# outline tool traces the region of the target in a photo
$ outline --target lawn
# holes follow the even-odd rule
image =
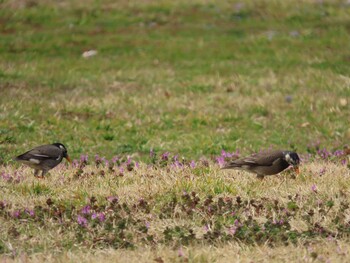
[[[123,1],[84,1],[0,0],[0,252],[7,260],[57,261],[94,261],[98,259],[155,261],[226,262],[232,260],[249,262],[255,257],[257,261],[323,260],[338,261],[350,260],[348,238],[350,214],[348,210],[349,180],[348,159],[338,154],[350,140],[350,80],[349,76],[350,4],[346,1],[289,0],[195,1]],[[252,175],[235,171],[221,171],[222,150],[243,155],[269,147],[295,150],[303,157],[302,174],[296,178],[289,172],[259,181]],[[11,158],[40,144],[64,142],[71,157],[76,160],[72,167],[62,164],[42,180],[34,179],[31,170],[13,162]],[[95,56],[83,57],[84,51],[97,50]],[[86,166],[81,156],[89,155]]]

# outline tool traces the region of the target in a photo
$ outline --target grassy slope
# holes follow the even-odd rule
[[[306,152],[309,144],[317,142],[328,148],[338,148],[349,141],[349,52],[345,47],[349,44],[348,5],[341,1],[263,1],[222,2],[198,0],[194,1],[164,1],[156,3],[141,1],[83,1],[63,1],[59,3],[47,1],[2,1],[0,5],[0,161],[10,165],[1,167],[0,172],[13,174],[18,167],[11,164],[11,157],[38,144],[60,141],[66,144],[73,158],[79,158],[80,153],[99,154],[110,158],[114,155],[129,154],[146,161],[151,147],[159,152],[170,151],[195,159],[201,156],[219,155],[221,149],[232,150],[238,148],[247,152],[271,145]],[[349,169],[330,163],[312,163],[304,164],[302,177],[283,182],[281,177],[270,178],[262,184],[250,176],[219,171],[217,165],[176,171],[170,168],[147,169],[144,163],[141,168],[118,177],[119,171],[110,173],[107,168],[87,167],[81,178],[74,178],[78,170],[61,168],[53,171],[49,180],[35,181],[29,169],[17,170],[24,179],[17,183],[0,177],[1,194],[10,205],[0,211],[0,251],[6,255],[28,253],[15,259],[76,261],[82,257],[87,261],[102,258],[139,260],[160,257],[166,260],[208,262],[233,259],[249,261],[253,256],[264,261],[328,259],[338,261],[348,261],[347,206]],[[246,223],[250,212],[260,227],[282,216],[282,209],[274,208],[274,199],[283,207],[295,208],[288,196],[292,196],[299,207],[287,220],[290,227],[270,228],[272,240],[255,240],[252,235],[233,237],[227,232],[237,218],[215,213],[211,215],[201,212],[208,195],[213,195],[215,204],[221,196],[235,201],[238,195],[245,201],[256,200],[264,206],[261,215],[250,206],[237,209],[240,220]],[[137,247],[133,249],[104,250],[109,247],[120,248],[127,245],[119,240],[111,240],[108,230],[102,231],[105,224],[90,226],[88,231],[77,224],[78,213],[93,195],[97,198],[98,210],[110,205],[105,197],[115,195],[132,210],[127,239]],[[194,191],[201,201],[194,216],[189,213],[183,191]],[[204,225],[219,222],[223,227],[219,236],[211,232],[212,243],[202,237]],[[78,209],[65,215],[65,226],[58,224],[54,209],[70,210],[73,205]],[[98,49],[98,56],[87,59],[81,57],[82,51]],[[151,216],[139,207],[139,198],[144,198],[149,204]],[[173,240],[165,240],[164,227],[181,227],[171,233]],[[108,220],[119,214],[123,217],[114,219],[120,224],[128,214],[114,209]],[[146,221],[150,223],[149,233],[155,237],[157,242],[148,241],[144,227]],[[36,207],[38,215],[33,219],[22,210]],[[162,208],[171,206],[166,218],[161,218]],[[19,208],[22,212],[21,219],[14,218],[13,214]],[[189,238],[189,228],[195,228],[196,238]],[[183,245],[184,257],[178,257],[179,244]],[[52,209],[46,203],[48,197],[55,201]],[[105,249],[91,251],[95,255],[86,254],[87,248]],[[174,208],[171,201],[174,196],[180,201]],[[293,245],[284,248],[286,236]],[[330,232],[322,232],[315,222]],[[286,101],[286,96],[293,97],[290,103]],[[310,189],[315,183],[317,192]],[[300,234],[295,239],[293,230]],[[106,177],[100,176],[103,169]]]
[[[5,1],[1,10],[0,67],[1,102],[0,129],[1,153],[4,163],[17,153],[39,144],[57,141],[65,142],[74,157],[82,153],[98,153],[108,157],[122,153],[138,153],[142,156],[152,148],[177,152],[187,156],[215,155],[223,148],[229,150],[239,148],[248,151],[271,145],[293,148],[305,153],[308,144],[320,141],[324,147],[336,147],[348,142],[350,134],[348,129],[349,105],[346,100],[349,95],[348,63],[349,55],[345,47],[349,41],[347,20],[349,7],[341,2],[318,3],[303,1],[296,4],[292,1],[270,1],[214,4],[209,1],[163,1],[156,4],[131,1],[116,4],[106,1],[87,4],[64,2],[60,4],[32,1],[28,5]],[[97,49],[98,55],[89,59],[81,58],[82,51]],[[292,96],[292,103],[286,102],[285,96]]]

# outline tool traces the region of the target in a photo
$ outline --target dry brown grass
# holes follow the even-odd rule
[[[164,219],[157,217],[163,204],[174,195],[181,195],[185,191],[193,191],[202,199],[209,195],[213,195],[215,200],[220,197],[235,199],[238,195],[243,200],[269,203],[275,200],[280,204],[286,205],[292,197],[300,209],[290,221],[291,231],[306,231],[310,226],[305,217],[311,209],[315,212],[312,219],[334,234],[326,238],[319,237],[298,239],[297,243],[287,245],[275,244],[248,245],[240,241],[216,242],[210,245],[203,240],[199,243],[180,246],[176,244],[136,244],[135,249],[92,249],[82,243],[72,245],[70,249],[62,249],[62,241],[73,237],[69,232],[62,235],[60,230],[50,218],[39,230],[25,225],[25,221],[7,220],[0,218],[0,239],[9,251],[13,250],[16,255],[13,259],[10,255],[1,258],[7,262],[98,262],[151,262],[160,258],[165,262],[238,262],[285,262],[298,261],[337,262],[349,260],[347,239],[337,230],[334,220],[339,214],[340,208],[349,195],[350,173],[348,167],[329,162],[318,161],[304,164],[301,170],[301,175],[294,180],[288,171],[278,176],[271,176],[260,182],[254,176],[244,172],[232,171],[221,171],[216,164],[211,164],[208,168],[176,169],[169,167],[155,169],[143,164],[132,172],[125,172],[123,177],[118,176],[119,170],[110,173],[106,167],[97,168],[93,165],[87,166],[80,178],[73,177],[77,170],[63,166],[52,171],[47,178],[40,180],[34,178],[30,169],[19,170],[24,179],[18,184],[0,181],[0,187],[4,200],[12,205],[11,211],[23,208],[32,208],[36,205],[46,206],[48,197],[56,203],[74,204],[78,209],[88,203],[91,196],[96,197],[98,203],[103,202],[107,196],[119,196],[119,203],[135,204],[142,198],[151,204],[149,215],[137,211],[135,217],[150,221],[149,233],[153,234],[156,240],[160,240],[164,229],[177,225],[184,226],[188,225],[193,228],[197,237],[203,237],[204,231],[199,222],[203,216],[199,210],[189,217],[182,213],[180,206],[174,209],[174,216]],[[249,209],[240,215],[242,220],[251,216],[260,224],[267,222],[269,217],[267,211],[260,213]],[[326,214],[320,210],[321,206],[330,200],[335,203]],[[1,170],[13,174],[16,168],[11,165]],[[350,212],[344,211],[344,222],[350,220]],[[10,230],[15,228],[21,233],[15,238]],[[39,187],[44,192],[36,193],[32,189]],[[34,252],[36,245],[41,247],[40,251]],[[277,219],[280,215],[275,211],[273,217]],[[106,173],[101,176],[102,169]],[[319,208],[314,206],[320,204]]]
[[[77,168],[68,168],[63,164],[50,172],[50,176],[42,180],[34,178],[31,168],[24,167],[20,170],[23,180],[20,184],[14,185],[1,182],[1,188],[6,199],[16,205],[26,205],[29,199],[34,202],[44,204],[47,198],[64,199],[73,196],[81,201],[86,201],[85,196],[103,197],[117,194],[122,201],[132,202],[141,197],[156,197],[173,190],[178,191],[189,190],[205,194],[216,194],[215,186],[226,186],[221,189],[225,194],[239,195],[243,198],[285,198],[289,195],[301,194],[310,196],[310,189],[313,184],[317,185],[319,196],[332,198],[341,192],[347,193],[350,183],[349,179],[350,173],[348,167],[329,162],[322,161],[305,164],[301,169],[301,174],[295,179],[291,179],[288,171],[283,174],[268,177],[263,181],[256,180],[255,176],[248,173],[234,170],[222,171],[217,164],[213,164],[205,170],[199,170],[195,173],[189,166],[183,169],[160,168],[153,168],[141,163],[139,168],[130,172],[124,171],[124,177],[117,177],[119,170],[110,173],[106,167],[97,168],[93,165],[88,165],[84,170],[85,176],[77,179],[73,176]],[[29,192],[30,187],[36,184],[49,189],[51,194],[36,196]],[[2,167],[2,172],[13,174],[17,168],[13,166]],[[104,176],[98,175],[101,170],[107,171]],[[320,177],[320,171],[324,169],[324,174]]]
[[[0,257],[3,262],[65,262],[84,262],[88,263],[97,262],[174,262],[215,262],[219,263],[232,262],[241,262],[243,263],[258,262],[347,262],[350,260],[350,244],[346,241],[340,241],[318,240],[307,245],[289,246],[283,246],[272,248],[268,246],[246,246],[236,243],[232,243],[215,246],[197,246],[183,247],[180,249],[174,249],[164,246],[160,246],[153,248],[141,248],[134,250],[118,250],[110,249],[95,251],[70,251],[57,255],[46,253],[38,253],[30,256],[24,254],[14,259],[6,256]]]

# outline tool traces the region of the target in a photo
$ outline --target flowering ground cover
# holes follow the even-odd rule
[[[81,257],[86,261],[119,256],[124,261],[130,256],[136,262],[142,254],[146,263],[151,260],[160,261],[226,262],[233,251],[226,253],[224,248],[239,252],[242,261],[247,260],[259,249],[268,250],[270,256],[262,257],[261,261],[280,260],[281,256],[273,254],[274,248],[287,254],[288,248],[297,251],[301,250],[300,254],[286,255],[284,260],[311,260],[349,259],[348,245],[342,245],[349,240],[349,177],[348,158],[339,151],[332,153],[322,149],[315,155],[309,155],[304,158],[300,176],[295,177],[291,169],[280,175],[268,177],[262,182],[246,172],[220,170],[221,158],[229,159],[238,153],[223,152],[216,159],[180,160],[168,152],[158,155],[152,150],[148,164],[117,156],[110,160],[96,156],[90,160],[85,154],[70,167],[63,164],[51,171],[48,178],[36,179],[29,168],[8,166],[1,169],[0,184],[3,194],[0,203],[0,221],[1,239],[0,248],[4,259],[37,260],[76,260],[80,253],[89,253]],[[322,244],[333,247],[337,252],[318,250]]]
[[[350,111],[349,50],[349,1],[341,0],[214,1],[209,0],[113,1],[84,1],[0,0],[0,258],[7,261],[84,262],[108,261],[154,262],[292,262],[349,262],[349,163],[347,145],[350,139],[349,119]],[[301,174],[297,177],[289,170],[261,181],[244,172],[219,170],[228,161],[268,147],[297,151],[302,158]],[[13,162],[13,157],[36,146],[59,141],[67,146],[69,155],[75,160],[71,166],[64,163],[52,170],[44,180],[35,179],[32,170]]]

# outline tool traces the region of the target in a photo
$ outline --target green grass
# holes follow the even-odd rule
[[[75,159],[87,153],[90,161],[96,153],[109,159],[116,155],[141,160],[143,165],[150,162],[149,153],[152,148],[159,155],[167,151],[190,160],[219,155],[222,149],[229,151],[240,149],[243,154],[270,147],[296,150],[300,153],[314,152],[316,148],[340,149],[350,141],[349,118],[350,114],[349,53],[347,47],[350,40],[349,14],[350,6],[344,1],[283,0],[243,1],[183,0],[140,1],[42,1],[2,0],[0,7],[0,172],[13,172],[18,166],[12,164],[12,157],[41,144],[60,142],[65,144],[71,157]],[[131,172],[122,178],[118,172],[103,171],[93,166],[90,171],[58,170],[50,180],[39,182],[32,179],[29,170],[22,171],[26,179],[18,183],[1,181],[2,199],[10,201],[13,206],[1,214],[0,254],[9,255],[22,252],[33,261],[55,261],[55,255],[60,254],[59,262],[76,262],[83,253],[85,262],[109,258],[130,258],[136,262],[141,258],[162,258],[168,262],[198,262],[229,261],[223,253],[243,261],[255,256],[264,262],[266,254],[273,255],[268,260],[300,261],[302,256],[323,261],[318,255],[337,261],[347,261],[348,254],[327,255],[340,244],[348,248],[345,221],[338,224],[335,211],[340,211],[341,193],[347,193],[346,170],[340,172],[332,166],[318,185],[319,199],[328,205],[335,201],[335,208],[330,209],[331,221],[321,222],[328,230],[344,235],[331,244],[313,228],[310,219],[301,216],[307,214],[316,201],[310,191],[312,176],[324,168],[316,163],[306,167],[306,173],[277,190],[275,178],[264,186],[252,179],[238,180],[240,173],[227,179],[213,164],[183,172],[176,172],[161,165],[154,171]],[[239,195],[247,200],[267,197],[273,210],[272,199],[276,199],[289,209],[296,210],[293,232],[271,228],[273,249],[267,245],[251,246],[254,226],[236,240],[224,235],[223,240],[213,234],[202,240],[200,212],[193,216],[180,209],[183,191],[195,191],[202,200],[212,195],[216,203],[221,196],[235,198]],[[94,195],[99,207],[106,205],[106,195],[121,195],[134,214],[130,215],[132,236],[133,252],[121,236],[112,242],[107,231],[98,236],[98,225],[86,234],[75,222],[76,212],[72,207],[80,208]],[[158,216],[165,210],[166,220],[147,219],[163,227],[153,232],[158,241],[155,251],[138,218],[148,216],[132,207],[141,197],[148,201],[151,210]],[[24,216],[24,221],[12,220],[7,213],[28,206],[43,206],[44,210],[37,209],[49,222],[36,221]],[[45,203],[49,197],[66,209],[67,229],[58,224]],[[287,199],[290,192],[306,194],[302,204]],[[296,253],[289,254],[280,246],[287,236],[294,247],[288,247]],[[179,239],[190,243],[184,247],[185,259],[177,254]],[[163,229],[168,226],[174,241],[165,242]],[[97,56],[82,58],[82,52],[97,49]],[[104,254],[85,254],[93,246],[101,248]],[[226,226],[232,223],[219,215],[214,221]],[[191,240],[190,227],[196,227],[199,239]],[[174,197],[181,199],[174,212],[171,201]],[[304,246],[308,242],[317,242],[312,251]],[[329,194],[328,187],[336,182],[335,190]],[[124,214],[115,220],[121,223],[126,218]]]
[[[347,17],[349,7],[341,2],[332,1],[321,4],[310,1],[281,1],[254,3],[250,1],[222,3],[208,1],[180,2],[164,1],[158,3],[122,2],[118,4],[107,1],[85,4],[65,2],[59,5],[49,2],[32,2],[26,5],[15,1],[5,1],[1,3],[0,40],[0,100],[1,104],[0,127],[1,157],[3,162],[8,162],[12,156],[36,145],[58,141],[65,143],[74,157],[82,153],[99,154],[109,157],[122,153],[139,153],[141,160],[151,148],[179,153],[189,157],[216,154],[222,149],[232,150],[238,148],[248,151],[274,146],[305,151],[308,144],[318,141],[324,146],[337,148],[348,142],[350,134],[347,123],[350,103],[340,105],[340,99],[348,99],[350,94],[347,75],[349,54],[344,47],[349,41]],[[82,51],[96,49],[99,54],[88,59],[81,58]],[[286,102],[285,96],[292,96],[291,103]]]

